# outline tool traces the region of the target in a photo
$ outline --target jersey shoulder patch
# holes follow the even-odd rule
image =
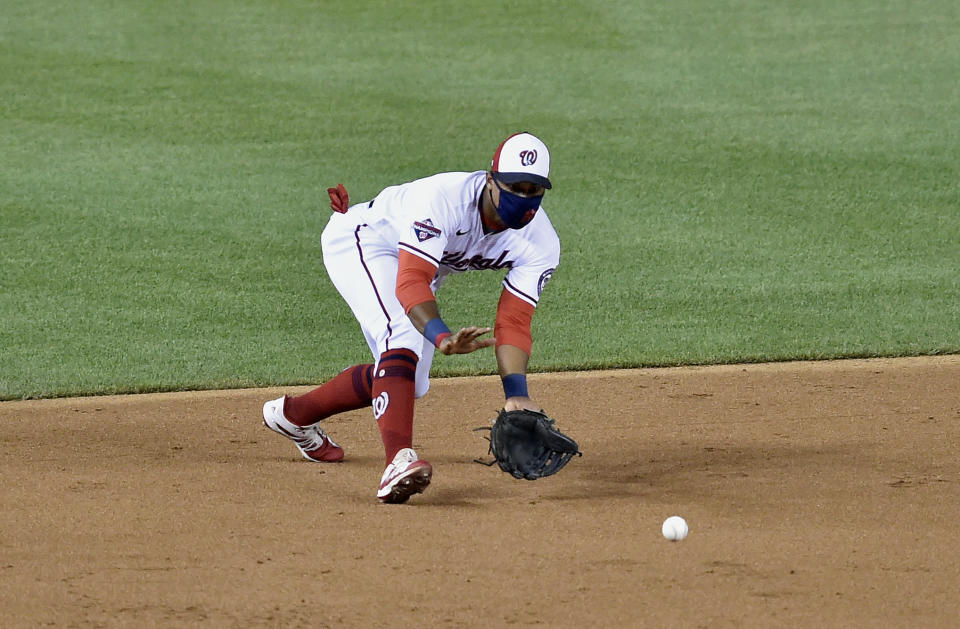
[[[432,219],[427,218],[427,219],[415,221],[413,224],[413,229],[420,243],[432,238],[442,236],[442,231],[434,226]]]
[[[550,268],[543,272],[540,276],[537,286],[537,291],[538,297],[541,295],[547,283],[551,278],[556,269],[554,268]]]

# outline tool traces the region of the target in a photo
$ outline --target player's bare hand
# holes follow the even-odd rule
[[[506,399],[504,406],[505,411],[524,410],[529,410],[543,412],[543,407],[535,402],[531,398],[524,396],[515,396]]]
[[[477,350],[488,347],[495,345],[495,338],[483,339],[477,338],[494,330],[489,327],[482,327],[471,326],[463,328],[456,333],[442,340],[438,348],[440,352],[446,355],[470,353]]]

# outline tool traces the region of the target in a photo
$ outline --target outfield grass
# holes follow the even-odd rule
[[[0,32],[0,399],[78,394],[314,383],[368,356],[357,326],[320,264],[319,235],[327,216],[325,187],[343,181],[356,199],[368,198],[387,185],[440,171],[484,169],[496,144],[513,130],[533,130],[552,146],[555,188],[544,203],[562,238],[565,254],[534,321],[536,370],[959,352],[960,340],[960,12],[955,1],[689,2],[320,2],[6,2]],[[500,276],[491,272],[453,278],[439,297],[450,326],[492,323]],[[488,355],[437,359],[437,374],[492,373],[494,360]]]

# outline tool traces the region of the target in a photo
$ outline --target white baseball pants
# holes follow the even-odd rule
[[[415,352],[419,358],[416,374],[415,397],[425,396],[429,388],[429,374],[435,348],[412,324],[395,294],[398,265],[398,252],[396,246],[383,243],[366,224],[358,224],[353,212],[333,213],[323,232],[321,241],[324,265],[332,282],[351,309],[362,330],[376,364],[381,354],[387,350],[404,348]]]

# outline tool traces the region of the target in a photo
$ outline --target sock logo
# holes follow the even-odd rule
[[[389,404],[389,394],[385,391],[372,400],[373,411],[375,419],[379,420],[387,409]]]

